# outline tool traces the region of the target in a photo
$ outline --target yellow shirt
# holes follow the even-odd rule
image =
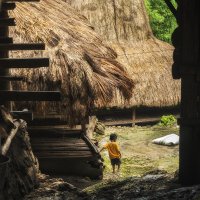
[[[108,151],[110,159],[118,158],[122,157],[121,156],[118,144],[115,142],[109,142],[103,146],[108,150]]]

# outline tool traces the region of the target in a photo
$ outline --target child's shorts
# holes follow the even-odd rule
[[[115,159],[111,159],[111,164],[114,165],[120,165],[121,163],[121,162],[120,158],[113,158]]]

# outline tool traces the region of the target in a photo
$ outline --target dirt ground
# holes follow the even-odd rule
[[[172,127],[165,127],[157,125],[155,126],[148,126],[142,127],[138,126],[132,127],[107,127],[106,132],[104,136],[96,136],[99,141],[99,145],[100,147],[109,140],[109,135],[112,133],[116,133],[118,136],[118,142],[121,148],[122,158],[121,173],[113,176],[109,159],[108,154],[105,150],[102,154],[104,160],[105,167],[104,176],[104,180],[112,178],[136,176],[141,176],[146,173],[153,170],[162,170],[166,171],[171,174],[175,172],[178,168],[178,155],[179,157],[178,149],[178,145],[170,147],[153,144],[152,141],[153,139],[164,136],[168,134],[174,133],[178,134],[179,130],[178,126]]]
[[[96,138],[99,142],[100,149],[109,139],[109,135],[112,133],[116,133],[118,136],[118,142],[121,150],[122,156],[122,162],[121,169],[120,173],[113,174],[112,171],[108,154],[106,150],[103,152],[101,154],[104,160],[104,164],[105,166],[103,180],[91,180],[87,177],[81,177],[69,176],[61,177],[66,181],[81,189],[89,187],[96,184],[101,184],[105,182],[114,180],[115,181],[130,177],[140,177],[152,171],[166,171],[166,173],[174,175],[178,168],[178,160],[179,152],[178,150],[179,146],[170,146],[172,147],[157,145],[152,143],[153,139],[164,136],[168,134],[174,133],[179,134],[179,128],[175,126],[173,127],[164,127],[156,125],[157,126],[147,126],[139,127],[141,126],[129,127],[106,127],[105,135],[96,135]]]
[[[105,135],[97,135],[96,138],[99,142],[100,147],[109,140],[109,135],[112,133],[117,133],[118,137],[118,142],[121,148],[122,156],[121,172],[113,175],[107,151],[102,152],[105,167],[103,180],[92,180],[87,177],[64,176],[60,177],[41,177],[41,184],[39,188],[28,195],[25,199],[30,200],[51,200],[72,199],[70,200],[78,199],[123,199],[129,199],[129,196],[135,195],[140,199],[142,194],[145,196],[153,196],[149,199],[177,199],[169,197],[168,191],[179,188],[180,186],[176,184],[174,186],[174,174],[178,168],[178,145],[170,147],[153,144],[151,140],[169,134],[174,133],[178,134],[179,128],[177,127],[164,127],[156,125],[158,126],[146,126],[141,127],[137,126],[133,127],[106,127]],[[193,189],[192,187],[188,192],[184,190],[181,194],[184,194],[178,199],[189,199],[187,198],[182,198],[186,193],[191,196]],[[157,196],[163,189],[167,194],[161,192],[167,198],[154,197],[154,192]],[[181,192],[172,191],[172,196],[175,192],[175,196]],[[143,178],[145,174],[148,174],[147,178]],[[199,192],[199,186],[195,191]],[[164,175],[159,175],[160,173],[164,173]]]

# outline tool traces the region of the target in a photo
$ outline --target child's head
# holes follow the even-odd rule
[[[110,134],[110,141],[116,141],[117,139],[117,135],[115,133],[111,133],[113,134]]]

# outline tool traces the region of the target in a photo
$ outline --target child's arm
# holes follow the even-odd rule
[[[117,144],[116,148],[117,147],[118,154],[119,153],[121,159],[121,153],[119,149],[119,145]]]
[[[103,147],[102,147],[99,152],[101,152],[105,149],[107,148]]]

